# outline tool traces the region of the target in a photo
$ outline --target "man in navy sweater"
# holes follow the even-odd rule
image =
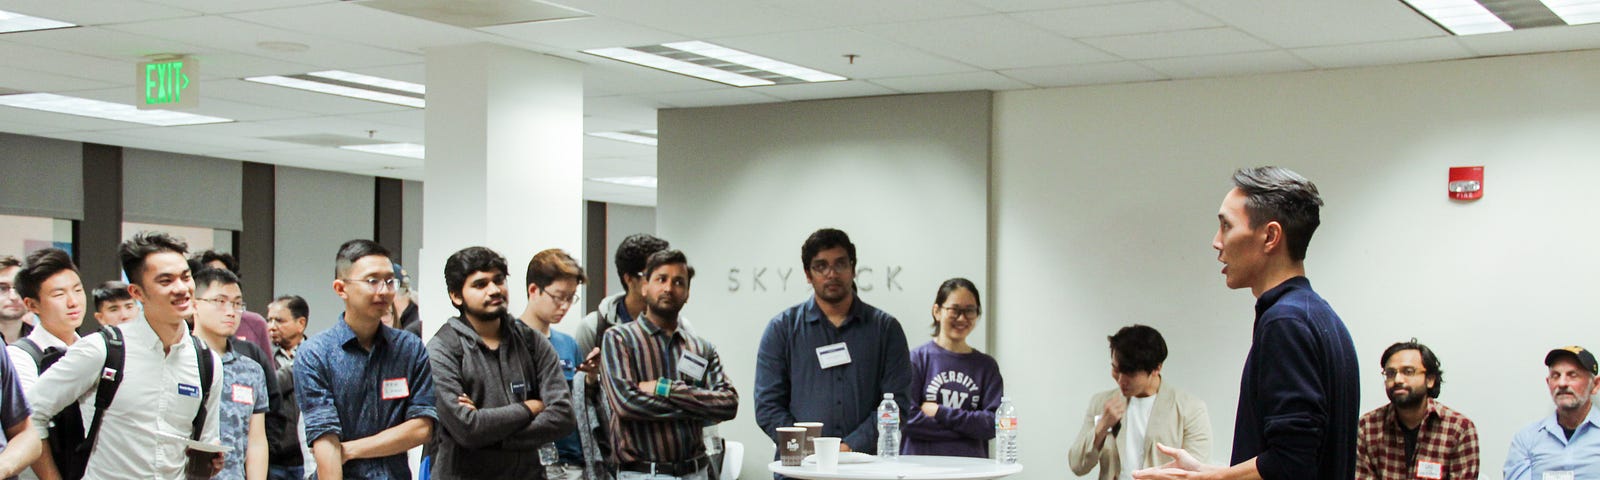
[[[1293,171],[1277,167],[1244,168],[1234,173],[1234,187],[1223,200],[1218,216],[1220,225],[1213,242],[1229,289],[1249,288],[1257,298],[1253,340],[1243,371],[1234,435],[1232,467],[1203,465],[1181,449],[1158,446],[1174,462],[1134,473],[1135,479],[1311,479],[1348,480],[1354,477],[1359,397],[1356,355],[1349,332],[1334,310],[1312,288],[1305,276],[1304,258],[1312,235],[1319,224],[1320,197],[1315,185]]]

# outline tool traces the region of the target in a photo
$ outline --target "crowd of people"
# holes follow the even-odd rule
[[[527,264],[520,291],[527,304],[519,316],[508,310],[510,266],[500,253],[479,246],[460,249],[444,262],[445,291],[458,314],[443,321],[425,344],[408,275],[382,245],[351,239],[334,256],[332,288],[345,305],[330,328],[308,336],[309,306],[299,295],[277,295],[261,315],[248,310],[236,260],[225,252],[189,252],[184,240],[159,232],[140,232],[119,245],[126,282],[105,281],[88,293],[69,253],[52,247],[0,260],[0,332],[9,346],[0,358],[0,478],[79,479],[412,479],[406,451],[423,446],[422,476],[434,478],[547,478],[551,480],[709,480],[717,475],[715,425],[735,418],[741,399],[715,346],[682,317],[696,272],[685,254],[650,234],[629,235],[618,248],[614,266],[624,292],[603,299],[570,336],[551,328],[566,317],[587,277],[576,259],[559,249],[540,250]],[[1478,479],[1479,440],[1473,421],[1439,401],[1444,378],[1439,357],[1416,339],[1394,343],[1380,353],[1386,405],[1360,414],[1357,350],[1343,322],[1307,281],[1304,261],[1323,203],[1314,184],[1286,168],[1239,169],[1220,207],[1214,244],[1228,288],[1250,289],[1256,298],[1252,344],[1243,368],[1228,465],[1211,464],[1212,432],[1207,404],[1164,378],[1167,342],[1152,326],[1128,325],[1107,337],[1112,388],[1093,394],[1073,443],[1034,451],[1065,450],[1072,473],[1103,479]],[[779,428],[820,421],[823,436],[839,437],[839,450],[878,454],[878,405],[887,393],[900,407],[904,455],[987,456],[1005,386],[997,360],[967,343],[983,314],[978,285],[964,278],[947,279],[934,290],[927,341],[912,349],[898,318],[861,300],[855,287],[857,251],[846,232],[824,227],[804,239],[800,259],[813,295],[768,321],[754,363],[754,420],[776,443]],[[1572,346],[1550,350],[1543,360],[1555,412],[1512,437],[1503,471],[1506,479],[1600,479],[1600,421],[1591,408],[1600,369],[1592,352]],[[80,338],[79,329],[90,312],[102,328]]]

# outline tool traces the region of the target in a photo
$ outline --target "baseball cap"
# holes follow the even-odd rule
[[[1545,358],[1545,366],[1551,366],[1556,360],[1564,358],[1571,358],[1584,368],[1588,370],[1593,374],[1600,375],[1600,363],[1597,363],[1596,358],[1591,352],[1579,346],[1568,346],[1551,350]]]

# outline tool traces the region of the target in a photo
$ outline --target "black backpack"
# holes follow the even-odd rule
[[[82,479],[105,412],[110,406],[123,379],[126,350],[122,332],[115,326],[106,326],[100,331],[107,350],[101,378],[98,383],[93,415],[88,430],[84,431],[81,411],[75,402],[52,417],[49,442],[55,463],[64,480],[78,480]],[[203,341],[191,335],[200,375],[202,396],[200,405],[192,423],[191,439],[199,441],[207,415],[206,405],[209,401],[211,386],[215,374],[209,348]],[[54,347],[41,351],[36,343],[24,338],[15,344],[33,358],[41,375],[65,354],[65,350]]]

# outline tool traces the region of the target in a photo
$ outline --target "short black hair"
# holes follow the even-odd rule
[[[306,301],[301,297],[297,295],[284,295],[276,298],[272,303],[280,304],[289,311],[292,317],[297,318],[306,318],[309,323],[309,307]]]
[[[1246,195],[1245,209],[1250,218],[1250,228],[1258,228],[1268,222],[1275,221],[1282,225],[1289,254],[1293,260],[1304,260],[1313,234],[1320,224],[1320,207],[1324,203],[1315,184],[1292,170],[1273,165],[1253,168],[1241,168],[1233,174],[1233,184]]]
[[[1443,380],[1439,360],[1431,349],[1418,342],[1415,337],[1408,341],[1398,342],[1385,349],[1380,360],[1379,368],[1385,368],[1390,357],[1396,353],[1406,350],[1417,350],[1422,358],[1423,367],[1426,371],[1426,378],[1434,380],[1433,386],[1427,389],[1428,398],[1437,398],[1441,395]]]
[[[336,255],[335,279],[341,279],[346,275],[354,263],[368,256],[379,255],[387,258],[392,256],[386,248],[371,240],[363,239],[353,239],[342,244]]]
[[[1149,326],[1135,324],[1123,328],[1111,336],[1107,337],[1111,352],[1117,363],[1119,373],[1130,374],[1141,372],[1152,372],[1163,364],[1168,354],[1167,345],[1159,331]]]
[[[959,277],[949,279],[941,283],[936,295],[934,304],[942,306],[948,298],[951,293],[958,289],[966,289],[973,295],[975,304],[981,313],[981,300],[977,288],[973,282],[965,278]],[[939,317],[934,317],[932,324],[932,336],[938,336],[939,332]]]
[[[214,261],[219,261],[223,263],[226,269],[237,276],[239,273],[239,263],[235,256],[229,253],[209,249],[196,253],[194,256],[201,264],[207,266]]]
[[[4,269],[14,267],[21,267],[21,262],[17,258],[11,255],[0,255],[0,269]]]
[[[648,258],[654,253],[668,249],[671,244],[667,241],[649,234],[637,233],[628,236],[620,243],[614,257],[614,262],[617,273],[625,292],[628,288],[625,278],[630,275],[638,276],[645,271]]]
[[[658,268],[664,265],[677,264],[685,265],[687,270],[688,278],[691,282],[695,274],[694,268],[688,264],[685,254],[681,250],[670,249],[659,251],[650,255],[643,271],[645,277],[647,278]]]
[[[187,245],[184,240],[164,232],[154,231],[141,231],[119,245],[119,258],[125,275],[131,284],[139,284],[142,280],[142,275],[147,257],[156,253],[171,252],[183,256],[187,254]]]
[[[104,282],[92,291],[92,295],[96,311],[98,311],[103,308],[105,304],[123,301],[131,300],[132,297],[128,290],[128,284],[115,280]]]
[[[477,272],[497,272],[504,276],[508,276],[508,265],[504,257],[489,248],[478,246],[461,249],[447,258],[444,268],[444,278],[448,294],[460,294],[468,277]]]
[[[195,286],[194,296],[197,297],[204,295],[209,289],[215,286],[238,285],[240,284],[239,278],[229,270],[207,267],[199,270],[193,274],[193,279]]]
[[[56,248],[43,248],[28,255],[24,264],[17,274],[14,287],[20,297],[39,300],[40,289],[43,283],[58,273],[65,271],[77,272],[77,268],[73,263],[69,254],[63,250]]]
[[[809,269],[811,261],[822,251],[838,247],[844,247],[849,260],[853,265],[857,259],[855,245],[851,242],[847,234],[841,230],[833,228],[822,228],[811,234],[802,245],[802,269]]]

